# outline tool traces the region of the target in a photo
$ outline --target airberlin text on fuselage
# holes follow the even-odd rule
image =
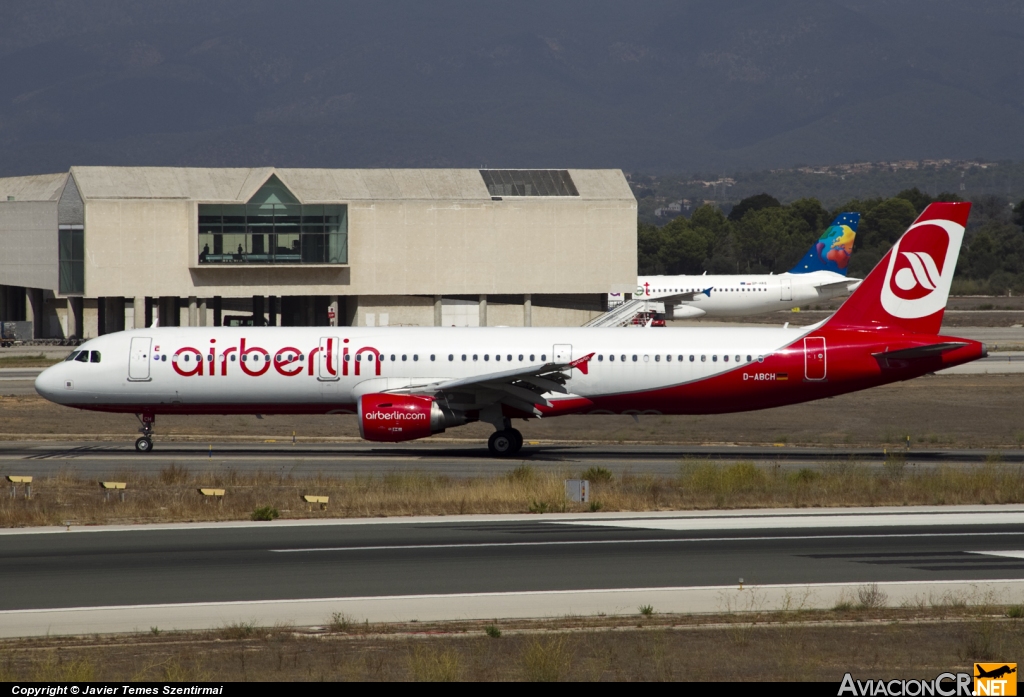
[[[349,375],[350,363],[354,363],[353,375],[360,376],[362,363],[370,361],[374,363],[375,375],[380,375],[380,353],[375,347],[365,346],[350,353],[349,339],[343,339],[340,355],[334,338],[325,339],[321,346],[314,347],[307,352],[291,346],[286,346],[275,351],[271,360],[271,352],[260,346],[247,345],[247,339],[241,338],[237,346],[217,347],[217,339],[210,339],[208,347],[204,351],[196,347],[188,346],[177,349],[170,357],[174,372],[184,377],[213,376],[227,376],[236,364],[242,373],[249,376],[258,377],[268,373],[272,367],[280,375],[288,377],[298,376],[304,372],[311,376],[317,374],[317,363],[322,351],[323,367],[327,376],[337,376],[339,361],[342,376]],[[161,360],[160,346],[155,346],[153,354],[154,361]]]

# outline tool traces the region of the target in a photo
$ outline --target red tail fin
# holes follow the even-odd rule
[[[939,332],[971,205],[967,203],[934,203],[929,205],[827,323],[831,327],[881,327],[915,333],[935,334]]]

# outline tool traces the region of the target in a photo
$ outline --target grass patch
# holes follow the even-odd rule
[[[0,357],[0,368],[18,368],[41,367],[48,367],[56,364],[62,361],[64,357],[53,357],[41,353],[34,355],[24,355],[4,356]]]
[[[519,468],[510,473],[460,478],[413,472],[345,477],[314,475],[301,477],[279,472],[221,470],[214,472],[194,472],[172,465],[152,475],[132,470],[116,473],[117,481],[126,481],[131,495],[116,507],[106,504],[94,481],[69,472],[35,478],[32,499],[0,497],[0,527],[55,525],[74,520],[76,525],[214,520],[272,520],[275,514],[285,518],[323,517],[319,510],[308,511],[301,498],[310,489],[331,497],[331,516],[340,517],[530,513],[541,514],[564,510],[564,473]],[[895,457],[882,468],[842,462],[829,463],[818,469],[789,470],[743,462],[728,465],[695,460],[682,464],[675,476],[625,473],[601,485],[600,502],[591,503],[588,510],[627,511],[756,508],[1024,503],[1024,467],[995,462],[973,467],[903,467]],[[218,505],[209,505],[196,489],[207,487],[226,489],[226,495]]]

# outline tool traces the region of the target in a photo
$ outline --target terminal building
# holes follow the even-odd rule
[[[31,321],[35,339],[87,338],[128,328],[154,326],[216,326],[236,324],[382,326],[576,326],[605,311],[606,293],[633,291],[637,272],[637,204],[621,170],[163,168],[159,167],[73,167],[66,173],[0,179],[0,321]]]

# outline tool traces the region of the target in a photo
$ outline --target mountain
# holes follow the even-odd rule
[[[614,167],[651,172],[707,172],[901,158],[1024,159],[1024,4],[1016,0],[733,0],[583,0],[492,2],[477,0],[390,0],[386,2],[233,0],[92,0],[5,0],[0,31],[0,176],[59,171],[73,164],[358,167]]]

